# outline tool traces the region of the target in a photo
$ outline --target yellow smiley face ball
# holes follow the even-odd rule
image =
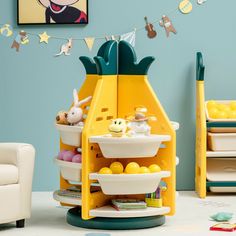
[[[192,3],[188,0],[185,0],[181,1],[179,5],[179,9],[183,14],[187,14],[191,12],[192,10]]]

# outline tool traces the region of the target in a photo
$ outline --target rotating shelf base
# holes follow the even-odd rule
[[[124,230],[141,229],[150,228],[160,226],[164,224],[165,222],[165,216],[162,215],[158,216],[143,217],[133,218],[110,218],[98,217],[88,220],[82,220],[81,216],[81,212],[80,208],[71,208],[67,213],[67,223],[76,227],[86,228],[91,229],[114,230]]]

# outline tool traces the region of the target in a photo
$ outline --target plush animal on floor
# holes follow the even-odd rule
[[[125,135],[127,128],[127,121],[124,119],[119,118],[112,120],[110,125],[109,125],[108,129],[110,133],[113,137],[121,137]]]
[[[56,123],[59,124],[68,125],[67,117],[68,113],[65,111],[59,111],[56,117]]]
[[[81,107],[81,105],[82,105],[88,102],[92,99],[92,96],[90,96],[80,101],[79,102],[78,95],[76,89],[73,90],[74,103],[70,110],[69,111],[67,115],[67,120],[70,125],[81,126],[83,126],[83,111]]]
[[[71,6],[72,5],[79,1],[80,0],[37,0],[46,8],[45,15],[45,22],[48,23],[87,23],[87,16],[84,12],[79,9],[75,7]]]
[[[26,44],[26,43],[28,40],[27,33],[24,31],[20,31],[13,42],[13,43],[11,47],[11,48],[15,48],[17,52],[19,52],[20,46],[20,44]]]
[[[163,15],[162,18],[162,19],[159,23],[161,27],[164,27],[166,32],[166,35],[168,38],[171,32],[175,34],[177,33],[177,32],[174,27],[171,21],[167,16]]]
[[[54,56],[59,56],[63,54],[67,56],[68,56],[71,54],[69,53],[72,47],[72,39],[68,39],[68,42],[67,43],[62,45],[61,48],[60,53],[59,53]]]

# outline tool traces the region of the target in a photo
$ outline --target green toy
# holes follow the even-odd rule
[[[232,219],[233,213],[221,212],[220,212],[216,214],[211,216],[211,219],[218,222],[224,222],[228,221]]]

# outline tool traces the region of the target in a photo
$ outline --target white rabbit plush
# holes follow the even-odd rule
[[[78,95],[76,89],[73,90],[74,104],[69,111],[67,117],[67,121],[68,121],[70,125],[79,126],[83,126],[83,121],[82,123],[83,117],[83,111],[81,107],[80,106],[85,103],[89,102],[92,98],[92,96],[90,96],[80,101],[79,102]]]

